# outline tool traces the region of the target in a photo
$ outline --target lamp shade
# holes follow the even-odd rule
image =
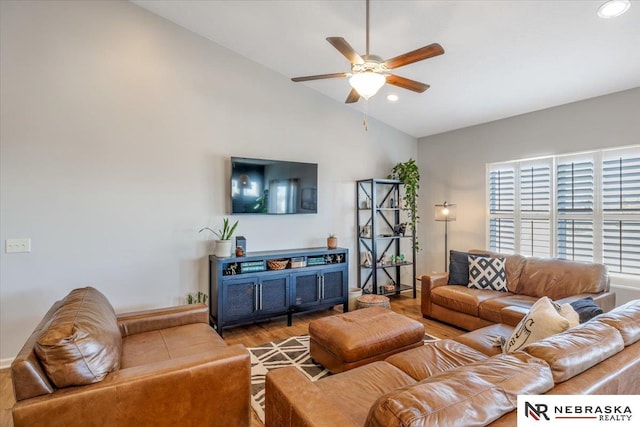
[[[457,204],[450,204],[446,201],[442,204],[435,205],[435,210],[434,217],[436,221],[445,221],[450,222],[456,220],[456,210]]]
[[[360,96],[368,100],[371,96],[375,95],[378,91],[386,82],[386,77],[382,74],[376,73],[368,71],[353,74],[349,80],[350,85],[357,91]]]

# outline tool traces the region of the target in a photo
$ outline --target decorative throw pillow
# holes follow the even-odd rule
[[[570,304],[575,310],[579,316],[579,322],[583,323],[598,315],[603,314],[603,310],[596,304],[591,296],[585,298],[571,302]]]
[[[468,258],[469,254],[465,252],[450,250],[449,274],[448,284],[455,285],[468,285],[469,281],[469,265]]]
[[[508,291],[506,284],[505,262],[505,258],[495,258],[472,255],[468,255],[469,269],[469,280],[468,287],[471,288],[487,290],[494,290],[506,292]]]
[[[59,388],[68,386],[89,384],[103,380],[109,372],[119,369],[122,340],[114,310],[105,296],[94,288],[87,287],[73,290],[66,296],[35,344],[35,351],[50,380]]]
[[[503,353],[507,353],[516,351],[527,345],[547,337],[567,330],[570,326],[570,322],[559,313],[557,304],[553,303],[548,297],[543,297],[534,303],[529,312],[518,324],[514,329],[510,337],[507,339],[503,348]]]

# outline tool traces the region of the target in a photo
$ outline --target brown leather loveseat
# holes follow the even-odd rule
[[[518,395],[547,394],[614,394],[627,395],[640,394],[640,300],[635,300],[567,330],[532,343],[515,352],[503,354],[499,348],[486,344],[494,341],[496,326],[508,334],[514,329],[506,325],[494,325],[464,334],[458,338],[437,341],[390,356],[386,359],[323,378],[314,382],[293,366],[269,371],[266,380],[265,427],[302,427],[339,426],[343,427],[474,426],[516,426],[516,403]]]
[[[12,410],[14,426],[160,426],[248,426],[250,422],[250,360],[248,351],[241,345],[228,346],[208,324],[208,311],[204,304],[183,306],[116,315],[107,299],[93,287],[75,290],[52,306],[12,363],[11,372],[17,402]]]
[[[531,307],[539,298],[547,296],[559,304],[568,303],[590,296],[605,312],[611,310],[615,305],[615,293],[610,291],[607,267],[601,264],[576,262],[558,259],[527,257],[519,255],[502,255],[480,250],[470,250],[471,254],[481,254],[505,258],[506,284],[509,292],[470,288],[465,284],[449,284],[449,272],[421,276],[421,311],[424,316],[451,324],[467,330],[474,330],[482,327],[501,323],[514,326],[524,317]]]

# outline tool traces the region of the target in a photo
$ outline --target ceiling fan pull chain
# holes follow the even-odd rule
[[[365,108],[363,112],[363,125],[365,132],[368,132],[367,116],[368,110],[368,99],[366,99],[364,100],[365,104]]]

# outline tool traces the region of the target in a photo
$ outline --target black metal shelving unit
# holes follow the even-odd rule
[[[408,218],[401,204],[403,183],[396,179],[373,179],[357,180],[356,193],[356,223],[358,240],[357,245],[358,285],[364,292],[382,295],[390,295],[411,290],[416,299],[415,235],[408,225]],[[368,266],[366,253],[369,253],[371,262]],[[404,232],[400,231],[402,224],[406,224]],[[404,260],[399,260],[400,255],[404,255]]]

